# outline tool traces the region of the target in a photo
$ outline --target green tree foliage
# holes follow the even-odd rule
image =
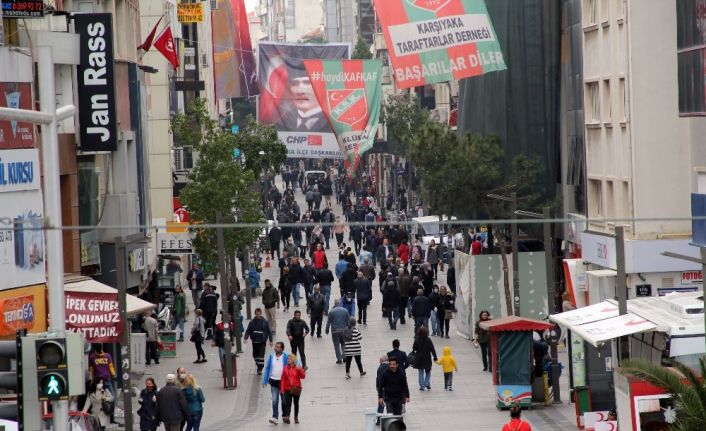
[[[699,368],[700,376],[689,367],[677,361],[670,362],[671,368],[666,368],[658,364],[643,360],[635,359],[624,361],[619,370],[621,374],[642,379],[664,390],[673,396],[676,406],[676,422],[670,425],[670,431],[700,431],[706,429],[706,387],[701,377],[706,375],[706,357],[701,356],[699,360]]]
[[[357,41],[351,59],[372,59],[373,57],[371,52],[370,47],[367,43],[363,38],[359,37]]]
[[[306,36],[306,35],[301,38],[298,42],[299,43],[310,44],[324,44],[328,42],[324,36],[319,34],[315,34],[317,35]]]
[[[218,127],[217,122],[210,118],[204,101],[198,98],[189,107],[186,114],[176,115],[172,121],[172,129],[177,145],[191,145],[198,156],[198,161],[189,176],[189,182],[180,195],[181,201],[188,209],[194,223],[257,223],[264,222],[260,206],[260,198],[253,186],[260,173],[278,166],[286,159],[286,148],[277,138],[276,130],[272,126],[260,125],[249,119],[245,128],[235,135]],[[234,228],[224,230],[226,253],[232,253],[238,249],[253,243],[259,234],[259,228]],[[216,229],[197,229],[194,246],[201,258],[213,263],[217,262]],[[244,159],[233,160],[234,148],[240,149]]]
[[[417,138],[421,129],[431,121],[429,111],[421,109],[419,102],[415,96],[408,93],[398,94],[387,98],[381,112],[381,122],[384,123],[387,129],[387,137],[388,141],[396,145],[397,153],[406,156],[410,142]]]

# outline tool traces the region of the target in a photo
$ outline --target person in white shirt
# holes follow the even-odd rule
[[[262,381],[263,387],[270,385],[272,400],[272,407],[273,411],[272,418],[268,421],[275,426],[278,422],[279,414],[280,392],[280,386],[281,376],[288,359],[288,354],[284,352],[284,342],[275,342],[274,351],[269,356],[266,362],[265,370]],[[284,411],[284,399],[282,399],[282,407]]]

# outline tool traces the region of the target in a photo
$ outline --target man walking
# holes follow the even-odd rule
[[[412,302],[412,316],[414,319],[414,329],[415,337],[421,325],[428,328],[430,316],[431,316],[432,306],[430,299],[424,295],[424,290],[420,289],[417,291],[417,295]]]
[[[152,312],[146,312],[144,315],[144,320],[142,327],[146,334],[146,365],[150,365],[152,360],[154,360],[155,364],[159,364],[159,360],[157,344],[159,336],[158,333],[158,323]]]
[[[211,286],[206,282],[199,307],[203,312],[204,317],[206,321],[206,332],[207,334],[206,339],[212,339],[215,325],[216,316],[218,312],[218,300],[220,295],[214,292]]]
[[[185,310],[186,311],[185,295],[180,285],[177,285],[175,290],[176,292],[174,299],[173,314],[174,312],[174,321],[172,322],[171,329],[174,330],[178,325],[179,329],[179,337],[178,341],[183,342],[184,338]]]
[[[273,337],[269,324],[262,314],[262,308],[255,308],[255,316],[249,323],[244,335],[244,342],[245,344],[250,337],[253,345],[252,352],[253,359],[257,367],[257,374],[261,376],[264,365],[264,358],[267,341],[272,347]]]
[[[316,279],[319,284],[322,295],[324,295],[325,299],[324,310],[324,314],[328,314],[331,289],[332,284],[334,280],[334,275],[328,267],[328,263],[325,263],[323,269],[318,271]]]
[[[343,364],[343,354],[345,338],[344,336],[347,329],[350,316],[348,310],[341,306],[341,302],[340,299],[334,299],[334,308],[329,312],[325,331],[328,336],[330,330],[334,346],[337,364]]]
[[[269,279],[266,279],[262,295],[262,303],[265,310],[265,314],[271,330],[274,335],[276,332],[276,311],[280,305],[280,296],[278,290],[274,287]]]
[[[280,258],[280,243],[282,239],[282,232],[276,222],[270,230],[268,234],[268,238],[269,242],[271,259],[275,258],[275,251],[279,260]]]
[[[400,350],[400,341],[396,338],[392,343],[393,350],[387,353],[387,357],[394,357],[397,359],[398,365],[404,372],[409,366],[409,364],[406,352]]]
[[[176,376],[173,374],[167,374],[166,379],[166,385],[157,392],[157,409],[159,420],[164,423],[166,431],[180,431],[182,423],[186,421],[188,414],[186,399],[182,390],[176,386]]]
[[[191,269],[187,274],[186,278],[190,289],[194,306],[194,309],[199,308],[201,292],[203,288],[203,281],[204,277],[203,272],[195,262]]]
[[[385,405],[387,412],[396,415],[401,415],[405,403],[409,402],[410,396],[406,375],[407,374],[399,369],[397,357],[388,357],[388,369],[382,372],[377,390],[378,393],[379,405]]]
[[[269,356],[267,360],[262,382],[263,387],[270,385],[272,400],[272,417],[269,421],[272,425],[277,425],[279,416],[280,386],[283,370],[287,363],[288,356],[284,351],[284,343],[279,341],[275,343],[274,350]],[[284,411],[284,399],[282,399],[282,407]]]
[[[301,319],[301,312],[297,309],[294,313],[294,317],[287,324],[286,333],[289,340],[292,354],[299,355],[304,369],[307,370],[305,350],[305,340],[310,331],[309,327],[305,321]]]
[[[367,308],[372,298],[372,293],[371,282],[364,275],[362,271],[359,271],[355,280],[354,285],[356,293],[358,309],[358,324],[367,325]]]
[[[321,338],[322,321],[326,303],[326,298],[321,292],[320,286],[316,285],[314,292],[308,297],[307,302],[308,312],[310,316],[311,335],[313,338],[315,331],[317,338]]]

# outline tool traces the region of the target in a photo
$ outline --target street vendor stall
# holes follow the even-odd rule
[[[492,371],[493,375],[493,383],[496,388],[498,408],[508,408],[516,403],[523,407],[530,407],[532,402],[532,387],[533,353],[532,332],[537,331],[544,331],[554,327],[551,323],[515,316],[510,316],[480,322],[480,327],[490,333]]]

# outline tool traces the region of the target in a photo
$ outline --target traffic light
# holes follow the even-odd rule
[[[380,425],[381,431],[406,431],[406,426],[404,423],[402,416],[392,415],[385,416],[380,416]]]
[[[69,386],[67,345],[66,338],[60,337],[35,340],[35,349],[37,364],[38,400],[42,401],[55,400],[64,400],[68,399],[69,393]]]
[[[20,377],[16,370],[15,361],[17,357],[17,347],[16,343],[13,339],[12,341],[0,341],[0,369],[4,370],[0,372],[0,388],[18,393],[18,378]],[[17,404],[13,402],[4,402],[0,404],[0,419],[16,421],[18,417]]]

